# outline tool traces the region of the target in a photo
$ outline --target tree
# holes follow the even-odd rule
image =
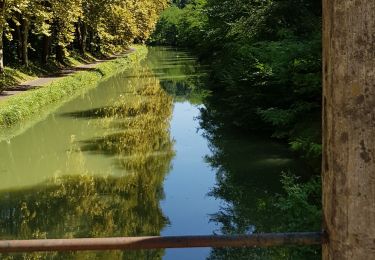
[[[323,176],[323,197],[324,225],[329,237],[328,243],[323,246],[323,259],[368,259],[375,255],[375,171],[375,119],[374,115],[375,97],[375,54],[374,49],[375,13],[375,2],[371,0],[340,1],[336,0],[324,0],[324,21],[323,54],[324,58],[323,69],[324,73],[323,108],[324,133]]]
[[[5,17],[6,0],[0,0],[0,73],[3,74],[4,72],[4,66],[3,57],[4,53],[3,48],[3,36],[6,22]]]
[[[66,47],[74,41],[75,33],[75,25],[79,20],[82,16],[82,0],[50,0],[52,13],[52,34],[56,50],[56,57],[57,61],[63,63],[66,55]]]
[[[20,46],[20,58],[23,65],[28,66],[29,64],[28,50],[29,48],[29,35],[32,24],[32,33],[39,35],[50,35],[50,27],[47,21],[51,18],[51,14],[44,4],[45,0],[18,0],[18,6],[15,10],[20,14],[16,17],[19,18],[18,24],[20,25],[20,40],[19,38]]]
[[[62,64],[69,51],[76,48],[83,54],[88,50],[97,54],[111,52],[126,47],[134,41],[143,42],[147,39],[154,28],[159,15],[168,4],[168,0],[142,0],[138,1],[128,0],[0,0],[0,32],[1,36],[0,45],[0,72],[4,71],[3,64],[3,36],[7,37],[5,48],[8,52],[6,57],[20,60],[22,64],[28,66],[30,49],[41,49],[39,56],[45,65],[50,54],[56,54],[56,60]],[[13,41],[17,44],[7,44]],[[28,41],[32,36],[33,42]]]

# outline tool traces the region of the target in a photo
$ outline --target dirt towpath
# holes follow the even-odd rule
[[[75,67],[63,69],[55,74],[50,75],[42,76],[33,80],[27,81],[20,84],[16,86],[10,88],[0,93],[0,101],[6,100],[8,97],[33,89],[43,86],[54,81],[81,71],[86,71],[93,70],[98,64],[124,56],[135,51],[135,49],[131,49],[123,54],[111,56],[110,58],[101,60],[97,60],[93,63],[83,64]]]

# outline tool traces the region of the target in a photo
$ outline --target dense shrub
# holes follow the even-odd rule
[[[287,140],[294,151],[299,152],[318,172],[320,163],[320,144],[321,78],[321,4],[311,0],[271,0],[267,1],[251,0],[241,1],[191,0],[189,1],[178,1],[163,13],[151,39],[151,43],[188,47],[194,50],[212,65],[212,82],[209,86],[217,103],[227,108],[223,116],[236,127],[245,130],[268,130],[273,137]]]

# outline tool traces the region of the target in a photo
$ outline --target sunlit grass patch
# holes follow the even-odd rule
[[[98,65],[93,69],[77,73],[55,81],[40,88],[15,95],[0,103],[0,127],[9,127],[37,115],[43,110],[48,109],[48,105],[69,100],[96,86],[99,80],[106,78],[129,67],[136,62],[145,57],[148,49],[144,46],[138,46],[136,52],[127,56],[106,62]]]

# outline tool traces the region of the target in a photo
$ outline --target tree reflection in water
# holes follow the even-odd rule
[[[157,75],[161,82],[162,87],[167,93],[173,97],[176,102],[183,102],[187,100],[192,104],[200,105],[203,101],[203,98],[208,95],[208,90],[204,87],[206,82],[209,70],[208,66],[204,66],[198,62],[197,58],[193,57],[190,52],[183,51],[179,49],[177,53],[174,48],[163,47],[151,48],[152,54],[148,59],[148,64]]]
[[[165,93],[159,82],[148,69],[135,68],[131,73],[144,76],[130,78],[128,85],[129,92],[115,100],[112,106],[94,110],[75,112],[69,116],[100,118],[95,125],[105,130],[106,134],[99,137],[81,142],[72,141],[72,147],[68,152],[67,171],[81,174],[55,178],[38,186],[20,190],[2,191],[0,195],[0,227],[3,239],[62,238],[158,235],[168,222],[159,205],[164,196],[163,189],[163,181],[171,166],[171,161],[174,157],[173,144],[169,131],[169,126],[173,108],[172,98]],[[161,259],[164,251],[160,250],[125,252],[115,251],[103,252],[59,253],[41,253],[18,255],[3,255],[1,259]],[[93,176],[85,169],[85,160],[83,154],[88,152],[112,155],[117,167],[123,168],[123,176]]]
[[[270,140],[264,136],[254,134],[254,136],[241,134],[241,132],[234,132],[222,118],[222,107],[218,104],[206,102],[206,106],[202,109],[201,122],[201,127],[205,130],[206,136],[209,141],[212,154],[205,159],[216,171],[217,183],[209,195],[225,202],[220,211],[211,215],[211,221],[217,224],[219,228],[218,233],[225,234],[245,234],[269,232],[314,231],[321,229],[310,218],[315,220],[315,216],[307,216],[311,212],[305,211],[306,219],[299,218],[299,212],[289,212],[288,208],[280,208],[279,197],[285,193],[281,180],[281,173],[288,171],[299,173],[307,171],[302,163],[296,161],[286,147]],[[208,259],[212,260],[221,259],[299,259],[320,259],[319,247],[302,247],[296,248],[290,247],[288,248],[256,249],[233,249],[229,248],[219,249],[213,249]],[[300,210],[305,210],[304,205],[300,205]],[[315,213],[319,210],[311,209]]]

